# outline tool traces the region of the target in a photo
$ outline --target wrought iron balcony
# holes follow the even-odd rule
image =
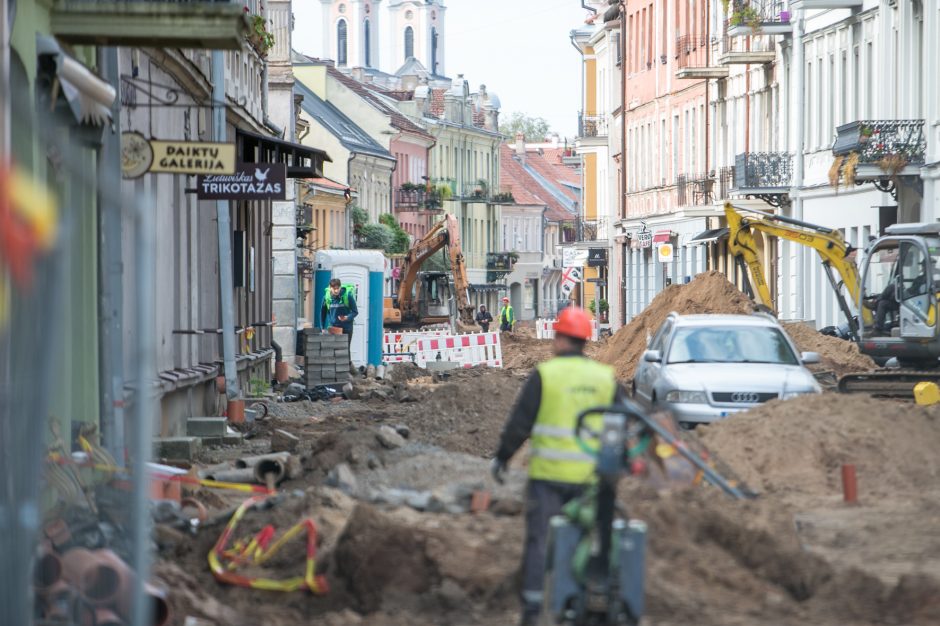
[[[248,17],[242,4],[227,0],[54,0],[51,15],[51,31],[60,39],[71,44],[80,44],[135,47],[166,47],[212,49],[240,49],[249,31]]]
[[[432,211],[441,210],[442,206],[442,194],[436,189],[428,190],[424,188],[413,189],[405,188],[399,188],[395,194],[395,204],[396,210],[403,211]]]
[[[734,176],[734,191],[757,189],[787,189],[791,186],[792,168],[792,158],[789,153],[781,152],[756,152],[739,154],[735,157]]]
[[[677,68],[676,77],[680,79],[715,79],[727,77],[730,73],[728,68],[710,64],[710,49],[709,38],[704,35],[684,35],[677,38],[676,45],[676,52]]]
[[[926,139],[923,129],[925,120],[863,120],[853,122],[840,126],[836,130],[836,137],[832,147],[833,156],[844,156],[854,153],[858,154],[858,164],[876,164],[887,158],[901,157],[907,164],[920,165],[925,163]]]
[[[465,200],[477,202],[488,202],[490,195],[490,189],[488,184],[484,180],[480,180],[475,183],[471,183],[463,185],[463,191],[461,197]]]
[[[608,133],[608,128],[606,116],[593,114],[589,115],[579,114],[578,137],[606,137]]]
[[[790,12],[782,0],[732,0],[729,17],[726,23],[726,34],[735,37],[764,34],[765,35],[784,35],[792,33],[792,26],[790,22]]]
[[[677,204],[680,206],[701,206],[713,203],[715,200],[716,177],[713,172],[709,174],[699,174],[690,176],[681,174],[676,176],[676,182]]]

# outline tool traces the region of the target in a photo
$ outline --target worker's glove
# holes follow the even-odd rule
[[[491,463],[491,467],[490,471],[493,478],[498,484],[504,484],[505,480],[503,474],[506,472],[507,468],[506,462],[494,457]]]

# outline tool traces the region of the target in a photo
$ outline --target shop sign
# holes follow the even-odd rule
[[[590,248],[587,263],[588,267],[604,267],[607,265],[608,257],[608,252],[607,248]]]
[[[583,249],[578,249],[569,247],[562,249],[563,259],[563,267],[583,267],[588,259],[589,250]]]
[[[568,267],[562,272],[561,287],[561,292],[564,297],[568,297],[576,285],[581,282],[582,276],[581,270],[576,267]]]
[[[648,231],[642,231],[635,234],[636,247],[643,249],[652,247],[652,233]]]
[[[197,181],[197,198],[203,200],[286,200],[286,165],[282,163],[238,163],[234,174],[198,176]]]
[[[235,143],[189,142],[151,140],[150,143],[153,153],[152,163],[149,172],[193,175],[233,175],[236,170],[236,152]]]
[[[660,263],[668,263],[673,261],[674,253],[674,247],[671,243],[663,243],[657,246],[657,257]]]

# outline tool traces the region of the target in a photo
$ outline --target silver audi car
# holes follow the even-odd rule
[[[690,428],[698,424],[714,422],[734,413],[774,399],[784,399],[822,391],[813,375],[803,364],[819,363],[819,355],[811,352],[801,354],[775,318],[767,314],[741,315],[681,315],[672,312],[652,338],[637,367],[633,382],[634,398],[650,410],[669,410],[683,427]]]

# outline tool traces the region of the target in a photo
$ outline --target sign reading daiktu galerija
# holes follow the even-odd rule
[[[153,151],[153,160],[149,170],[151,172],[195,175],[202,174],[233,174],[236,170],[236,152],[234,143],[188,142],[151,140],[150,144]]]
[[[203,200],[286,200],[286,165],[282,163],[238,163],[234,174],[215,174],[201,175],[197,177],[197,198]]]

